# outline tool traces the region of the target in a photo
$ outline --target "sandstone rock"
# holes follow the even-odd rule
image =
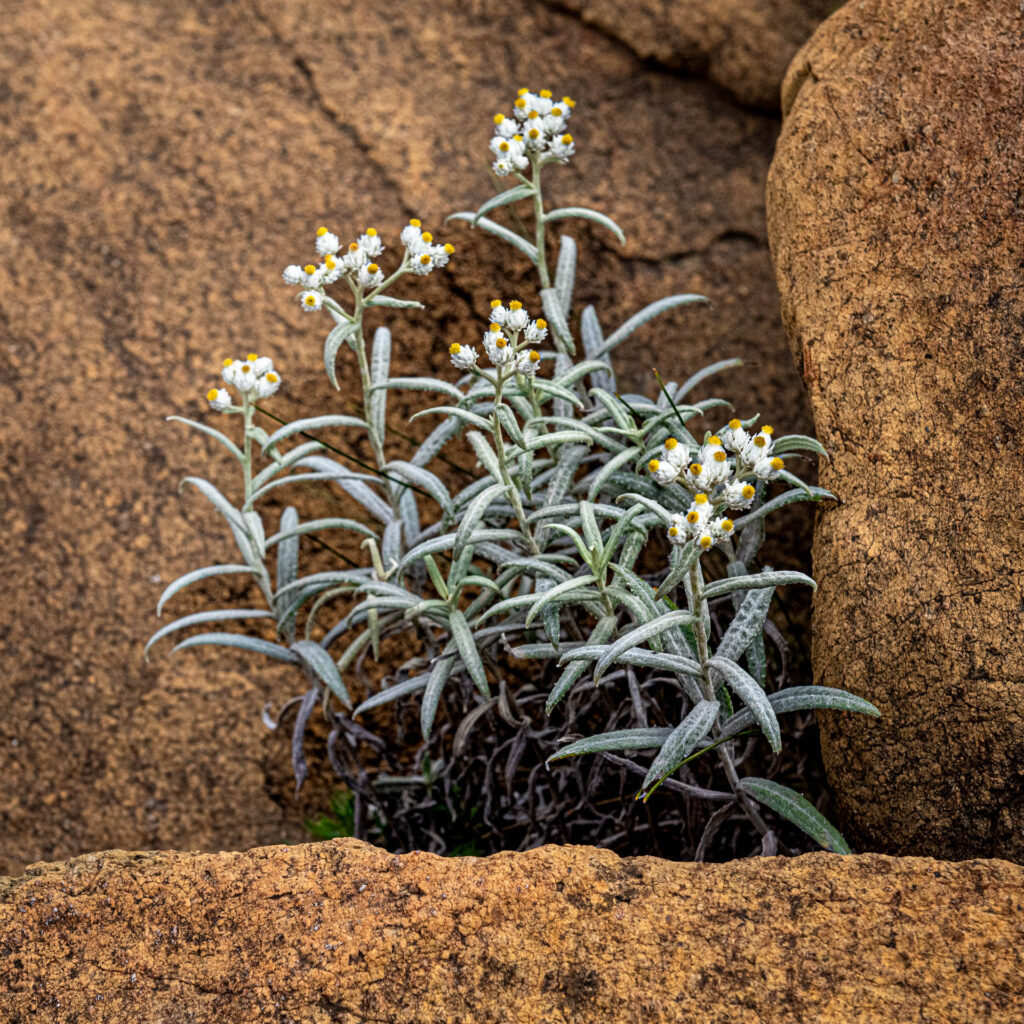
[[[922,1020],[934,1024],[1017,1023],[1024,1009],[1024,868],[998,861],[951,863],[870,855],[841,858],[825,854],[739,861],[726,865],[675,864],[651,858],[620,859],[612,853],[583,847],[545,847],[529,853],[452,860],[418,853],[398,858],[353,840],[210,855],[108,852],[63,863],[35,865],[24,877],[0,879],[0,1021],[181,1022],[247,1024],[274,1021],[486,1024],[700,1022],[779,1024],[800,1021],[843,1024]]]
[[[1024,860],[1024,635],[1022,631],[1024,520],[1024,368],[1021,239],[1024,230],[1020,16],[1016,4],[951,4],[936,0],[869,0],[848,6],[826,22],[792,65],[784,90],[787,111],[768,186],[770,233],[787,326],[810,393],[818,436],[835,457],[821,478],[844,502],[822,513],[815,535],[815,680],[859,693],[881,707],[880,720],[823,719],[823,752],[846,826],[871,849],[961,857],[986,854]]]
[[[788,63],[819,22],[839,5],[831,0],[628,0],[558,0],[552,5],[569,10],[623,42],[642,58],[688,74],[704,77],[729,91],[742,104],[773,111],[779,108],[779,89]]]
[[[599,303],[610,326],[666,291],[705,291],[715,310],[683,310],[637,334],[631,387],[649,387],[652,364],[670,376],[732,353],[749,359],[724,385],[793,430],[810,426],[799,382],[790,373],[764,235],[762,187],[777,121],[739,109],[718,88],[653,70],[578,19],[522,0],[415,0],[397,5],[228,3],[137,4],[126,0],[50,0],[9,10],[0,62],[3,216],[0,220],[4,436],[0,473],[0,522],[7,584],[0,593],[0,778],[0,870],[18,871],[25,862],[112,846],[245,847],[304,835],[289,792],[287,744],[258,724],[263,701],[286,699],[301,684],[258,660],[207,654],[145,667],[140,656],[160,589],[182,571],[226,557],[229,541],[199,497],[174,493],[181,475],[226,470],[219,452],[162,419],[169,414],[204,415],[202,396],[221,357],[258,347],[277,358],[287,384],[275,401],[284,416],[343,404],[322,379],[320,347],[326,324],[302,315],[279,280],[280,266],[301,256],[316,225],[325,221],[347,232],[375,223],[391,237],[412,213],[432,224],[487,194],[487,121],[523,81],[551,83],[578,95],[579,164],[551,177],[557,198],[599,205],[620,222],[631,238],[624,255],[595,233],[581,237],[591,276],[578,297]],[[419,291],[432,312],[395,315],[397,373],[443,367],[446,342],[471,338],[495,289],[537,300],[523,267],[479,232],[450,227],[461,257]],[[175,604],[180,614],[243,595],[221,583]],[[810,536],[805,514],[793,550]],[[393,402],[396,422],[412,405]]]

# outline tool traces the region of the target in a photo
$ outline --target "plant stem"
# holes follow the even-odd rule
[[[535,243],[537,251],[537,267],[542,290],[551,287],[549,270],[547,265],[544,208],[541,186],[541,169],[538,157],[534,154],[531,158],[533,174],[535,229]]]
[[[502,370],[498,369],[495,385],[494,409],[491,416],[492,430],[495,441],[496,453],[502,477],[502,482],[505,486],[517,517],[521,531],[533,554],[539,554],[541,550],[529,528],[525,511],[518,488],[512,480],[508,468],[502,433],[502,429],[498,409],[502,402],[502,389],[505,378]]]

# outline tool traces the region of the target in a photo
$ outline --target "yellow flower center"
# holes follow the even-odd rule
[[[494,115],[493,121],[497,126],[503,123],[505,119],[504,115],[500,113]]]
[[[674,537],[678,536],[679,532],[677,528],[673,526],[668,530],[669,536]]]
[[[219,393],[218,389],[212,389],[208,391],[207,396],[208,401],[213,401],[217,398]]]
[[[742,494],[743,498],[748,500],[753,498],[756,492],[755,488],[751,484],[746,484],[742,489]]]
[[[489,330],[494,333],[498,333],[501,329],[500,325],[496,323],[492,323],[489,327]]]
[[[721,439],[717,435],[713,435],[708,438],[708,444],[715,445],[721,445],[722,443]]]
[[[499,308],[502,304],[500,299],[495,299],[490,302],[491,309]]]
[[[421,227],[421,220],[417,218],[412,218],[409,222],[410,226],[417,227],[417,228]]]
[[[564,96],[561,101],[572,110],[575,106],[575,102],[569,96]]]
[[[420,256],[420,261],[421,265],[427,265],[431,262],[431,258],[429,254],[424,254]]]
[[[514,104],[517,109],[524,109],[526,106],[526,101],[520,95],[520,98],[516,100]]]
[[[665,445],[666,450],[673,451],[678,445],[678,441],[673,437],[671,437],[666,440]]]
[[[380,270],[379,266],[375,263],[370,263],[367,267],[368,272],[371,274],[376,274]]]
[[[275,372],[270,372],[266,374],[266,380],[272,383],[277,383],[279,379]]]
[[[450,255],[454,253],[455,249],[454,245],[450,243],[445,243],[444,250],[446,254]]]
[[[449,352],[454,355],[457,354],[461,351],[461,346],[457,343],[452,343],[449,348]]]
[[[726,461],[727,457],[726,453],[723,451],[716,451],[713,456],[714,461],[721,463]]]
[[[694,463],[689,467],[690,473],[694,476],[699,476],[702,472],[702,466],[698,463]]]
[[[540,131],[535,128],[531,128],[527,134],[531,139],[536,140],[540,135]]]
[[[696,504],[701,505],[707,503],[708,497],[706,493],[699,493],[695,496],[694,500]]]
[[[250,362],[255,362],[258,358],[257,354],[253,353],[249,353],[247,356],[247,360]]]
[[[653,473],[657,472],[660,466],[660,463],[658,459],[651,459],[648,465],[649,471]]]
[[[499,150],[502,152],[508,152],[510,149],[510,144],[506,141],[502,141],[499,145]]]
[[[540,98],[548,99],[552,99],[552,92],[549,90],[541,90],[539,94]]]
[[[428,231],[424,231],[421,236],[423,241],[429,243],[433,241],[433,237],[432,233]]]
[[[699,514],[696,510],[692,510],[687,513],[686,519],[689,523],[694,524],[700,519]]]
[[[767,443],[767,438],[759,434],[753,440],[754,445],[760,448],[764,448]]]
[[[526,95],[530,91],[525,86],[517,91],[517,96],[522,97]]]
[[[774,433],[774,427],[766,425],[761,428],[762,432],[770,436]]]
[[[500,349],[504,348],[507,344],[507,340],[503,337],[499,337],[495,343],[496,347]]]
[[[305,304],[309,306],[315,306],[316,302],[316,297],[313,295],[308,295],[305,300]]]
[[[558,107],[553,107],[551,111],[551,115],[559,118],[562,114],[562,110]]]
[[[727,518],[722,520],[720,525],[722,530],[728,533],[732,531],[734,526],[733,521]]]
[[[742,425],[740,419],[735,419],[730,420],[728,425],[731,430],[735,431],[740,429]]]
[[[510,310],[518,310],[522,308],[522,301],[514,300],[509,303]]]
[[[535,322],[537,329],[542,330],[547,329],[547,323],[545,319],[539,319]]]
[[[572,143],[573,139],[572,135],[568,133],[562,136],[561,141],[564,145],[568,145]]]
[[[222,363],[223,367],[227,367],[231,366],[234,360],[230,358],[225,358]]]
[[[712,546],[713,540],[710,535],[703,535],[700,539],[699,543],[703,549],[707,549]]]
[[[771,467],[775,470],[782,470],[784,467],[784,463],[782,459],[778,457],[776,457],[771,460]]]
[[[539,361],[540,357],[538,352],[534,351],[530,351],[528,357],[530,362],[535,363]]]
[[[357,242],[353,242],[349,244],[349,251],[354,252],[358,250],[359,247]]]
[[[317,229],[316,233],[317,237],[322,237],[328,233],[328,229],[324,226],[322,226]]]
[[[311,264],[304,266],[305,273],[311,275],[316,272],[316,267]]]
[[[374,237],[377,235],[376,229],[371,227],[367,229],[366,234],[367,236]]]

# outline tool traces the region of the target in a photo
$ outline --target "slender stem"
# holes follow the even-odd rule
[[[244,507],[248,505],[252,491],[252,440],[250,434],[255,406],[247,394],[243,399],[244,428],[243,435],[243,455]]]
[[[505,378],[500,368],[496,376],[495,387],[494,408],[491,415],[492,431],[495,441],[496,453],[502,478],[502,482],[505,486],[516,514],[523,535],[534,554],[540,553],[540,549],[529,528],[519,489],[513,482],[509,473],[498,408],[502,403],[502,390]]]
[[[533,174],[535,227],[535,243],[537,251],[537,267],[542,290],[551,287],[550,276],[547,263],[543,197],[541,187],[541,169],[538,157],[534,154],[531,158]]]

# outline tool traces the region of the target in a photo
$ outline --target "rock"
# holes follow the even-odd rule
[[[646,68],[635,56],[572,16],[521,0],[416,0],[391,7],[358,4],[138,4],[123,0],[49,0],[10,11],[0,65],[5,216],[0,221],[4,436],[0,475],[0,520],[7,584],[0,593],[0,702],[0,870],[17,871],[27,862],[113,846],[240,848],[302,836],[302,808],[291,804],[287,739],[264,732],[258,713],[267,699],[281,705],[303,682],[259,659],[204,652],[167,663],[165,643],[147,668],[140,657],[161,589],[183,571],[230,557],[230,539],[199,496],[174,490],[189,471],[218,477],[229,469],[223,453],[163,417],[207,415],[203,398],[222,356],[258,349],[276,357],[286,384],[274,402],[284,417],[347,407],[322,379],[321,354],[326,322],[303,315],[278,277],[282,266],[302,256],[321,221],[349,234],[374,222],[388,239],[415,213],[459,246],[452,271],[420,282],[430,313],[395,313],[397,373],[449,372],[446,342],[474,338],[495,291],[537,302],[532,282],[504,248],[464,226],[440,227],[444,215],[488,195],[488,120],[524,82],[556,85],[577,94],[578,164],[550,175],[555,198],[601,206],[631,237],[625,251],[595,229],[580,236],[588,276],[578,298],[597,302],[608,328],[667,291],[705,291],[716,308],[683,310],[636,334],[630,387],[651,388],[650,366],[672,377],[733,353],[749,361],[721,385],[790,430],[810,429],[800,383],[789,370],[763,226],[763,182],[777,125],[775,118],[741,110],[715,86]],[[220,583],[175,599],[170,615],[244,600],[240,586]],[[797,566],[810,532],[806,513],[778,560]],[[495,67],[496,52],[517,70],[514,80]],[[393,401],[397,424],[414,406]]]
[[[741,104],[775,112],[779,107],[779,91],[788,63],[821,20],[837,7],[835,0],[626,0],[554,0],[553,6],[569,10],[621,41],[641,58],[693,76],[703,77],[729,91]]]
[[[681,864],[650,858],[625,859],[588,847],[551,847],[485,858],[439,858],[422,852],[396,857],[353,840],[210,855],[109,852],[33,867],[23,877],[0,879],[0,946],[6,958],[0,981],[0,1021],[179,1021],[257,1024],[279,1021],[506,1024],[510,1022],[766,1022],[1019,1022],[1024,1007],[1024,868],[1000,861],[953,863],[872,855],[753,859],[723,865]]]
[[[1020,15],[1015,4],[950,4],[937,0],[871,0],[849,5],[826,22],[793,63],[785,87],[787,113],[768,184],[769,227],[786,324],[809,391],[818,436],[835,457],[820,477],[843,501],[822,513],[815,534],[814,666],[816,682],[853,690],[880,706],[881,719],[822,716],[823,753],[845,825],[863,847],[957,858],[984,855],[1024,860],[1024,632],[1021,628],[1024,532],[1024,360],[1020,241],[1024,229]]]

